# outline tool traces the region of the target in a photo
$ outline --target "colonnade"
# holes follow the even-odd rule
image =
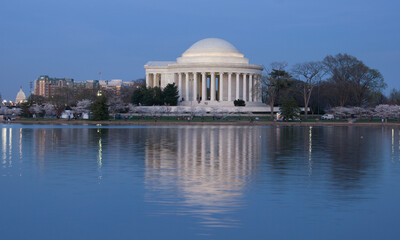
[[[232,72],[179,72],[173,74],[173,81],[178,86],[180,101],[228,101],[230,102],[236,99],[241,99],[247,102],[261,102],[260,85],[261,75],[254,73]],[[146,85],[152,87],[161,87],[161,83],[163,74],[157,73],[147,73],[146,78]]]
[[[161,75],[163,74],[157,73],[146,73],[146,86],[149,87],[161,87]]]

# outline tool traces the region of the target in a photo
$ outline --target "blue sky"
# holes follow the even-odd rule
[[[400,88],[400,80],[397,73],[400,61],[400,1],[342,0],[330,1],[326,0],[312,1],[279,0],[236,1],[200,0],[196,1],[182,0],[149,0],[145,1],[123,0],[104,1],[100,0],[2,0],[0,6],[0,92],[4,98],[14,99],[21,85],[25,92],[29,93],[29,82],[43,74],[56,77],[69,77],[79,81],[98,78],[98,72],[102,72],[103,79],[119,78],[128,81],[144,77],[145,73],[143,66],[149,60],[174,60],[195,42],[208,37],[218,37],[230,42],[249,58],[251,63],[267,65],[275,61],[285,61],[292,65],[300,62],[322,60],[327,54],[348,53],[363,61],[370,67],[380,70],[388,85],[387,93],[392,88]]]

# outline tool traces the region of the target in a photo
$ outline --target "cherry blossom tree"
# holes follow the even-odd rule
[[[33,105],[35,106],[31,106],[29,109],[30,113],[35,116],[37,117],[42,115],[43,113],[43,107],[39,105]]]
[[[76,107],[72,107],[72,110],[76,113],[80,114],[85,113],[89,113],[90,111],[90,107],[92,103],[93,102],[87,99],[83,99],[85,100],[78,101],[77,105]]]
[[[110,97],[108,102],[109,108],[109,112],[113,114],[126,112],[128,109],[128,108],[127,104],[122,101],[121,98],[117,97]]]
[[[47,103],[43,106],[43,110],[46,116],[50,116],[54,115],[56,111],[54,105],[50,104],[51,103]]]

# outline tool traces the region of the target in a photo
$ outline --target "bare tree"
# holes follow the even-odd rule
[[[370,92],[379,92],[386,87],[383,77],[379,71],[375,69],[371,69],[360,62],[356,67],[352,81],[355,94],[355,97],[359,107],[363,107],[362,106],[367,94]]]
[[[274,114],[274,106],[277,99],[280,91],[288,86],[291,79],[290,74],[286,71],[287,63],[275,62],[271,64],[269,69],[264,68],[267,74],[262,77],[263,90],[266,96],[266,100],[269,104],[270,107],[271,117],[273,120]]]
[[[395,89],[393,88],[390,93],[389,100],[389,101],[391,104],[395,104],[399,105],[400,103],[400,90]]]
[[[345,106],[353,97],[358,106],[361,107],[368,93],[373,92],[380,91],[387,86],[386,85],[382,76],[379,71],[368,67],[361,61],[354,57],[346,54],[338,54],[335,56],[328,56],[324,58],[323,63],[330,76],[329,81],[333,83],[335,93],[338,98],[339,102],[338,101],[339,106]]]
[[[302,85],[301,90],[303,95],[305,111],[305,116],[307,120],[308,114],[308,108],[310,99],[314,86],[321,80],[324,73],[324,69],[322,64],[320,63],[322,62],[307,62],[305,63],[295,64],[292,70],[293,75],[297,77],[298,79],[302,81]]]
[[[337,97],[339,106],[343,107],[348,101],[351,93],[350,79],[351,75],[351,70],[354,64],[354,60],[355,58],[346,54],[339,54],[335,56],[328,56],[324,58],[323,63],[326,68],[327,72],[330,76],[330,80],[333,84],[334,88],[332,89]]]

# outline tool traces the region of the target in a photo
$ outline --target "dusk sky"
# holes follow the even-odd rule
[[[225,39],[241,51],[252,63],[267,65],[276,61],[286,61],[290,66],[300,62],[321,60],[327,55],[334,55],[338,53],[347,53],[356,57],[372,68],[378,69],[383,75],[388,86],[386,94],[393,88],[400,88],[398,73],[400,64],[400,1],[390,0],[329,0],[282,0],[234,1],[200,0],[196,1],[182,0],[149,0],[145,1],[123,0],[106,1],[98,0],[7,0],[2,0],[0,6],[0,89],[3,99],[14,100],[21,85],[28,96],[30,82],[42,75],[73,78],[77,81],[100,78],[97,73],[101,72],[103,80],[120,79],[129,81],[145,77],[144,65],[147,61],[162,60],[174,60],[195,42],[204,38],[213,37]]]

